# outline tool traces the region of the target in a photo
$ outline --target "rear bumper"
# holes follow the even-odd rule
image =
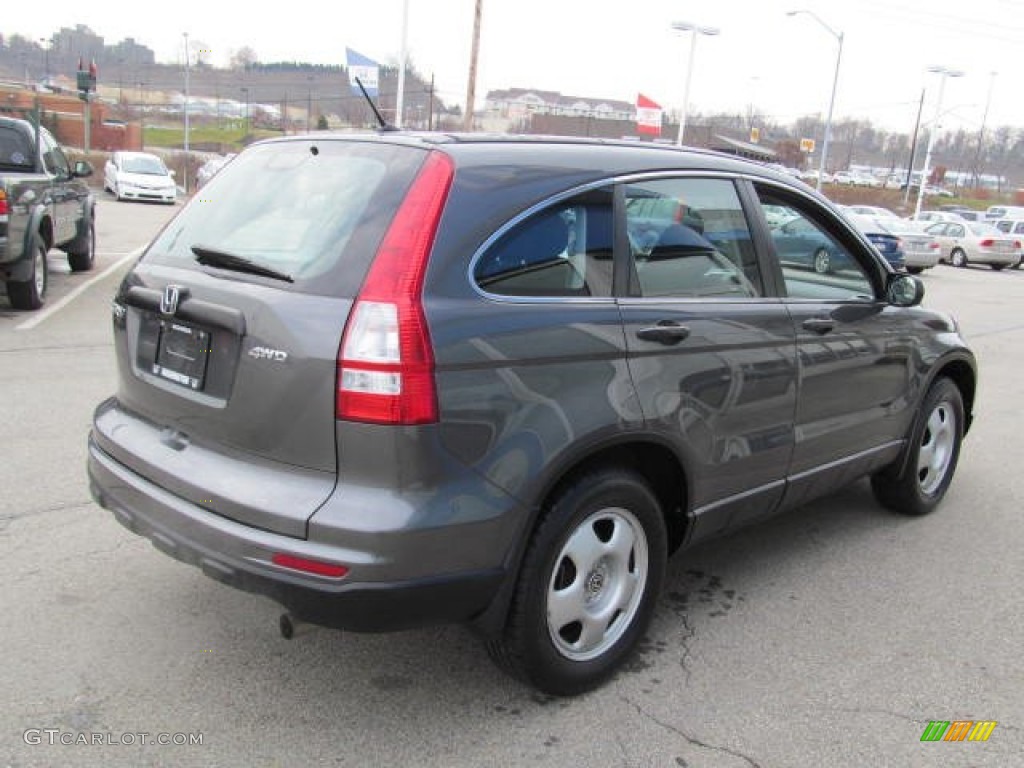
[[[159,550],[183,562],[200,568],[206,575],[235,588],[267,596],[285,607],[300,619],[325,626],[364,632],[389,631],[432,624],[469,621],[487,608],[503,582],[506,570],[499,566],[419,576],[406,580],[359,580],[359,574],[373,571],[374,560],[389,561],[386,553],[353,550],[277,534],[234,522],[168,493],[122,465],[104,452],[90,436],[88,450],[88,471],[92,497],[130,531],[149,539]],[[353,566],[347,577],[339,579],[291,570],[272,563],[273,554],[286,554],[301,558]]]

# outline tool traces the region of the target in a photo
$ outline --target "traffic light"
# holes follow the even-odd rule
[[[79,98],[84,101],[89,101],[89,93],[96,90],[98,69],[94,60],[91,61],[87,70],[84,66],[82,58],[79,61],[77,75],[77,87],[79,94]]]

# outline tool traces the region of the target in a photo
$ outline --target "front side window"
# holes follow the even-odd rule
[[[733,182],[721,179],[679,178],[630,183],[625,189],[626,224],[635,271],[631,293],[644,297],[710,298],[715,297],[748,298],[763,295],[763,286],[746,220]]]
[[[43,151],[43,159],[45,168],[49,173],[62,178],[69,178],[71,175],[70,166],[63,152],[49,133],[43,130],[40,137]]]
[[[610,187],[590,191],[555,204],[519,222],[482,254],[474,269],[474,279],[481,289],[491,294],[527,297],[607,297],[612,295],[613,255],[613,196]]]
[[[828,230],[820,215],[813,212],[808,205],[784,198],[766,189],[759,189],[758,193],[767,222],[774,250],[781,267],[787,295],[792,298],[842,300],[874,297],[874,290],[869,275],[849,248]]]

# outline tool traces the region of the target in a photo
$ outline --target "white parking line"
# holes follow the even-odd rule
[[[68,305],[95,284],[103,280],[130,260],[139,256],[145,248],[141,247],[125,255],[107,268],[80,285],[66,296],[52,305],[47,307],[31,318],[14,327],[16,331],[30,330],[41,324]]]

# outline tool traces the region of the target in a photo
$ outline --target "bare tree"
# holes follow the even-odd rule
[[[234,52],[230,60],[230,68],[238,70],[246,70],[250,68],[259,61],[256,51],[252,48],[248,46],[244,46]]]

